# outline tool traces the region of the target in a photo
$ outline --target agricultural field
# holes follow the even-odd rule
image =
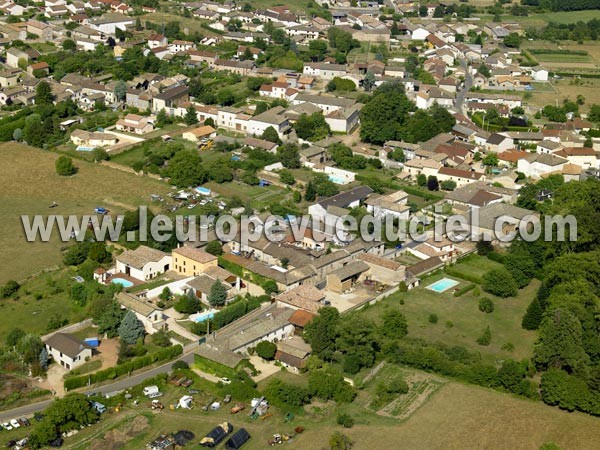
[[[430,342],[441,342],[450,346],[456,345],[465,347],[472,351],[480,352],[484,360],[491,363],[508,357],[517,360],[530,357],[537,333],[521,329],[521,320],[531,300],[539,287],[539,281],[533,280],[530,285],[520,291],[517,297],[505,299],[497,298],[481,290],[478,296],[477,288],[455,298],[451,289],[440,294],[425,288],[445,275],[438,273],[422,280],[421,286],[405,293],[396,293],[373,306],[364,309],[361,313],[375,320],[379,320],[383,312],[389,309],[397,309],[405,315],[408,323],[409,337],[420,338]],[[457,264],[452,268],[458,272],[462,271],[473,276],[480,276],[491,269],[497,267],[497,263],[474,254],[465,261]],[[494,302],[495,310],[489,314],[478,311],[478,300],[484,297],[490,298]],[[488,325],[493,337],[489,346],[479,346],[476,341]],[[458,289],[472,283],[457,276],[447,276],[459,282]],[[430,314],[436,314],[438,318],[437,323],[430,323],[429,318]]]
[[[519,23],[525,27],[529,27],[542,28],[550,22],[562,24],[569,24],[581,21],[587,22],[587,21],[600,18],[600,11],[596,10],[585,10],[581,11],[566,11],[550,12],[530,14],[529,16],[524,16],[502,15],[502,22],[514,22]],[[491,0],[470,0],[468,1],[476,6],[489,6],[495,2]],[[482,22],[488,21],[492,21],[493,16],[486,14],[477,15]]]
[[[552,81],[552,85],[556,92],[552,92],[546,89],[542,91],[537,90],[531,91],[532,95],[531,99],[524,101],[528,104],[541,108],[549,104],[554,105],[558,102],[560,105],[565,98],[575,101],[578,95],[582,95],[585,100],[585,104],[580,107],[580,112],[584,113],[588,112],[591,104],[600,104],[600,79],[586,78],[577,79],[569,78],[563,78],[565,79]]]
[[[79,215],[93,213],[94,206],[104,206],[113,213],[118,213],[150,202],[150,194],[166,195],[169,190],[169,186],[159,181],[126,173],[100,165],[77,160],[73,161],[79,172],[72,177],[61,177],[56,174],[54,163],[58,155],[20,144],[7,143],[0,145],[4,160],[0,170],[0,176],[3,181],[0,196],[3,212],[0,223],[3,233],[0,239],[6,263],[0,272],[0,284],[10,279],[22,280],[35,273],[61,264],[61,249],[66,244],[58,240],[56,232],[49,243],[36,242],[30,243],[25,240],[20,216],[39,214],[45,216],[51,213],[63,215],[75,214]],[[48,209],[53,202],[57,203],[57,208]]]

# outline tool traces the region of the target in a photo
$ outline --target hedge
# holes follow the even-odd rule
[[[254,283],[261,287],[268,292],[268,284],[276,283],[274,281],[268,278],[248,270],[237,264],[226,259],[219,255],[219,265],[225,269],[238,276]]]
[[[497,262],[501,264],[504,264],[504,259],[505,259],[504,255],[497,252],[492,251],[486,255],[490,260]]]
[[[449,266],[445,268],[445,273],[449,275],[461,278],[472,283],[478,284],[482,284],[482,278],[469,273],[465,273],[450,266]]]
[[[476,287],[476,284],[472,283],[469,284],[461,288],[456,290],[453,295],[455,296],[453,297],[459,297],[472,290]]]
[[[89,384],[93,384],[112,379],[114,379],[157,362],[173,359],[183,353],[183,349],[181,345],[177,345],[162,349],[154,353],[135,358],[131,360],[113,367],[88,375],[74,376],[66,378],[64,382],[64,386],[67,391],[83,387]]]

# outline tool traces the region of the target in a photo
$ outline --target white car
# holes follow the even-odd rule
[[[220,382],[227,385],[230,384],[231,384],[231,380],[228,378],[224,377],[220,379]]]
[[[2,423],[2,426],[5,430],[10,431],[14,428],[7,422],[6,423]]]
[[[20,426],[20,424],[17,419],[12,419],[10,422],[11,426],[14,428],[19,428]]]

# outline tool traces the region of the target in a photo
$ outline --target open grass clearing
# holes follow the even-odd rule
[[[59,240],[56,231],[49,242],[26,242],[20,216],[38,214],[44,216],[51,214],[70,215],[92,214],[95,206],[103,206],[110,210],[111,214],[120,213],[127,209],[133,209],[142,203],[150,205],[150,194],[166,195],[169,190],[168,184],[146,177],[141,177],[104,166],[77,160],[73,161],[79,172],[72,177],[62,177],[57,175],[55,169],[55,161],[58,155],[15,143],[3,143],[0,147],[3,157],[3,163],[0,168],[0,177],[3,181],[0,190],[0,203],[4,212],[0,218],[0,227],[3,231],[0,241],[6,263],[0,268],[0,284],[10,279],[22,280],[35,273],[61,264],[61,249],[66,245]],[[59,207],[48,209],[52,202],[56,202]]]
[[[20,289],[17,297],[0,301],[0,314],[4,317],[10,317],[10,320],[0,320],[0,341],[3,341],[6,336],[13,328],[18,327],[30,333],[43,335],[49,332],[48,323],[55,316],[61,319],[65,319],[70,323],[78,322],[86,317],[86,311],[84,307],[77,306],[70,298],[70,288],[74,283],[70,278],[71,274],[70,270],[65,268],[58,271],[45,273],[29,280]]]

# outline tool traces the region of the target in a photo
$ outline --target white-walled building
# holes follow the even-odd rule
[[[127,250],[120,255],[116,257],[116,266],[117,272],[123,273],[136,279],[146,281],[151,279],[169,270],[171,263],[171,255],[155,249],[143,245],[134,250]]]

